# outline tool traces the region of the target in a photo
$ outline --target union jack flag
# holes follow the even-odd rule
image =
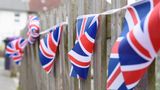
[[[91,60],[91,57],[93,53],[93,47],[95,42],[96,34],[98,30],[98,23],[99,23],[98,19],[99,15],[83,15],[85,16],[80,16],[77,18],[76,27],[76,38],[75,45],[72,49],[72,50],[69,51],[68,56],[69,59],[72,65],[71,72],[70,71],[70,76],[78,78],[86,79],[87,77],[90,64]]]
[[[40,29],[40,21],[38,17],[34,15],[30,15],[32,16],[29,16],[29,22],[28,29],[29,29],[27,34],[28,36],[28,42],[31,44],[33,44],[36,40],[39,35]]]
[[[19,64],[23,57],[23,51],[28,42],[28,41],[22,38],[18,38],[14,40],[7,44],[6,51],[6,55],[8,56],[13,60],[15,60],[13,61],[17,64]]]
[[[50,31],[49,34],[42,39],[41,38],[39,47],[40,49],[39,53],[40,61],[44,70],[48,73],[50,72],[53,66],[53,63],[55,60],[57,48],[61,37],[61,33],[63,29],[62,30],[62,25],[58,25],[54,26]]]
[[[141,1],[131,5],[126,11],[126,12],[123,25],[123,30],[119,38],[118,38],[113,46],[108,67],[108,74],[107,85],[106,89],[109,90],[132,90],[138,83],[143,76],[149,66],[153,61],[156,56],[158,51],[160,47],[160,35],[158,35],[160,31],[159,23],[160,19],[159,12],[160,14],[160,5],[159,0],[145,0]]]

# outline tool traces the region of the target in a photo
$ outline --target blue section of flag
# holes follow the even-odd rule
[[[125,17],[123,21],[123,25],[122,29],[123,31],[120,36],[120,37],[124,36],[123,37],[129,32],[129,30],[128,24]]]
[[[118,64],[120,64],[119,61],[119,59],[117,58],[110,58],[110,62],[109,62],[108,66],[109,72],[108,70],[108,75],[109,77]]]
[[[87,56],[87,53],[86,55],[80,46],[78,42],[76,45],[75,43],[75,48],[74,46],[72,50],[79,54],[83,56]]]
[[[118,51],[119,55],[120,58],[119,59],[121,63],[121,65],[130,65],[137,64],[146,63],[147,61],[136,53],[133,49],[128,42],[126,38],[125,38],[120,42],[119,49],[119,53]]]
[[[89,26],[89,30],[85,31],[89,34],[90,38],[91,36],[94,40],[96,36],[96,34],[98,29],[94,29],[99,27],[97,27],[97,22],[94,22],[90,28]]]
[[[39,55],[40,61],[42,65],[43,66],[47,64],[48,62],[52,60],[53,59],[50,59],[43,55],[39,49]]]
[[[150,1],[146,0],[148,1],[144,0],[146,2],[144,3],[139,3],[139,5],[134,6],[135,10],[136,10],[138,15],[140,19],[142,19],[146,17],[146,15],[150,10],[151,4],[150,6]],[[143,8],[142,9],[142,7],[143,7]]]
[[[77,78],[77,75],[81,77],[79,78],[86,79],[87,79],[88,73],[89,68],[82,68],[75,66],[77,65],[72,64],[73,66],[73,71],[71,75],[73,77],[75,77],[76,76]]]

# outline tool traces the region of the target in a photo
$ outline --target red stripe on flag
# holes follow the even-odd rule
[[[133,29],[129,34],[129,36],[131,41],[134,45],[141,53],[149,58],[151,58],[151,57],[148,51],[137,41],[133,33]]]
[[[56,53],[57,47],[54,43],[52,39],[52,33],[49,33],[49,38],[48,36],[49,41],[48,39],[49,45],[49,46],[54,53]]]
[[[146,68],[139,70],[134,71],[122,72],[124,77],[125,83],[128,85],[132,84],[136,82],[142,78],[147,69],[147,66]]]
[[[112,48],[112,53],[116,53],[117,55],[118,51],[118,50],[120,42],[118,41],[117,40]]]
[[[154,8],[159,2],[159,0],[153,0]]]
[[[39,27],[37,25],[33,24],[32,24],[29,26],[30,30],[33,26],[34,27],[37,29],[39,29]],[[35,31],[38,33],[40,31]]]
[[[19,53],[23,53],[23,51],[19,46],[20,39],[19,38],[17,42],[16,40],[16,46],[15,44],[17,51],[18,49]]]
[[[6,48],[6,51],[10,52],[14,52],[16,50],[9,49],[11,48]]]
[[[134,11],[132,8],[128,8],[128,10],[131,15],[133,19],[134,24],[135,26],[138,22],[138,20]]]
[[[149,22],[148,26],[148,30],[151,42],[152,42],[153,47],[156,53],[157,52],[158,52],[160,48],[160,2],[154,9],[150,16],[148,22],[149,20],[148,24]]]
[[[76,64],[80,65],[81,66],[87,66],[91,63],[89,62],[81,62],[76,59],[69,54],[68,55],[69,59]]]
[[[50,71],[51,67],[53,66],[53,62],[51,63],[46,67],[45,68],[44,67],[45,71],[48,71],[46,72]]]
[[[120,71],[120,65],[112,77],[107,83],[107,87],[108,89],[111,85],[113,83],[120,73],[121,69]]]
[[[86,17],[84,17],[82,25],[82,29],[80,33],[80,36],[84,34],[86,21]]]
[[[21,54],[20,56],[16,56],[12,58],[14,61],[18,61],[16,60],[22,58]]]
[[[43,48],[41,44],[40,43],[40,47],[41,49],[43,54],[45,54],[45,56],[49,57],[53,57],[53,55],[47,53]]]
[[[88,52],[92,53],[93,51],[93,49],[94,43],[90,42],[84,33],[80,39],[83,46]]]

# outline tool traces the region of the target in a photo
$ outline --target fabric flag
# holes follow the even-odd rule
[[[144,0],[133,4],[127,9],[123,25],[123,30],[119,38],[118,38],[113,46],[108,67],[108,73],[107,86],[106,90],[132,90],[138,83],[143,76],[149,66],[157,55],[157,53],[160,47],[160,35],[158,35],[160,31],[160,22],[159,24],[160,18],[160,14],[159,16],[160,10],[160,5],[159,0]]]
[[[50,34],[47,34],[44,38],[40,40],[40,42],[39,49],[40,47],[39,55],[41,64],[44,70],[48,73],[50,72],[53,66],[53,62],[55,61],[55,55],[56,57],[57,48],[61,37],[62,29],[63,31],[62,27],[63,29],[62,23],[61,25],[53,26],[55,27],[51,29],[49,33]]]
[[[28,42],[28,41],[22,38],[18,38],[14,40],[7,44],[6,51],[6,55],[8,56],[13,60],[15,60],[13,61],[17,64],[20,64],[21,59],[22,61],[23,55],[23,51],[26,46]]]
[[[70,76],[78,78],[86,79],[87,77],[90,64],[91,60],[91,57],[93,53],[93,47],[95,42],[96,34],[98,30],[98,26],[99,20],[98,21],[99,15],[83,15],[85,16],[80,16],[77,18],[76,27],[76,38],[75,45],[72,49],[72,50],[69,51],[68,56],[69,59],[72,65],[71,72],[70,71]]]
[[[33,44],[39,36],[40,28],[40,21],[38,17],[34,15],[30,15],[32,16],[29,16],[29,22],[28,29],[29,29],[27,33],[28,37],[28,42],[31,44]]]

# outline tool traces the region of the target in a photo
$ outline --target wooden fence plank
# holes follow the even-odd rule
[[[67,30],[68,26],[67,28],[68,25],[64,25],[63,28],[61,42],[59,48],[61,49],[60,52],[61,57],[62,71],[62,82],[63,90],[70,90],[69,87],[70,86],[69,79],[69,66],[67,56],[68,51],[67,46],[68,43],[67,36],[68,38],[67,34],[68,30],[67,32],[68,28]],[[64,5],[62,8],[62,13],[63,11],[62,16],[62,21],[66,21],[66,9],[65,11],[66,6]]]
[[[55,22],[55,16],[56,18],[54,11],[55,10],[49,10],[51,11],[46,11],[45,14],[46,15],[47,25],[46,24],[47,28],[53,27]],[[48,90],[57,90],[55,89],[56,85],[55,87],[55,80],[53,67],[49,75],[48,76]]]
[[[103,39],[106,39],[106,31],[107,33],[106,26],[106,16],[102,16],[101,15],[100,20],[99,24],[100,22],[99,31],[98,29],[95,45],[95,51],[96,51],[93,55],[94,63],[93,61],[94,74],[93,79],[94,77],[94,90],[101,90],[99,89],[105,90],[106,80],[106,68],[107,64],[106,59],[106,40]],[[100,1],[95,1],[95,4],[94,5],[96,6],[95,11],[95,13],[99,13],[103,12],[104,7],[103,6],[103,0],[98,0]]]
[[[67,38],[67,27],[65,26],[63,26],[63,30],[61,42],[59,47],[61,50],[60,51],[62,63],[62,79],[63,83],[62,81],[63,90],[70,90],[69,87],[70,83],[69,82],[69,77],[70,79],[69,74],[69,68],[67,58],[67,51],[69,50],[66,50]]]
[[[105,26],[106,22],[105,24],[106,20],[106,17],[104,16],[102,16],[100,22],[102,25],[100,25],[100,28],[97,34],[95,48],[96,54],[95,52],[93,56],[94,60],[94,65],[93,63],[94,67],[93,66],[94,70],[94,89],[97,90],[101,89],[105,89],[106,79],[106,65],[107,67],[106,63],[107,65],[106,58],[106,48],[105,48],[106,46],[106,42],[102,40],[105,38],[106,38],[106,24]]]
[[[75,21],[77,17],[77,1],[73,0],[68,0],[68,22],[69,20],[68,25],[68,50],[71,50],[74,44],[75,38]],[[70,90],[78,90],[79,89],[78,80],[74,78],[72,78],[70,79],[70,83],[71,87],[70,85]]]
[[[156,90],[156,70],[155,72],[156,68],[155,70],[156,65],[157,64],[155,64],[157,59],[155,59],[152,63],[150,67],[149,66],[148,74],[148,78],[147,76],[148,80],[148,90]]]
[[[77,4],[78,6],[78,15],[83,15],[88,14],[89,9],[89,5],[92,5],[90,4],[89,4],[88,0],[78,0]],[[88,77],[86,80],[81,79],[79,84],[80,86],[79,85],[80,89],[81,90],[91,90],[91,81],[90,70],[89,68]]]

